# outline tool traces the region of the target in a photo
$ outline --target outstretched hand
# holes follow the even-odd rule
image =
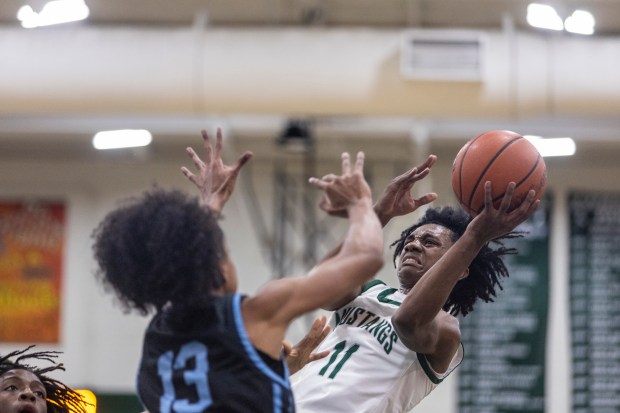
[[[509,208],[516,185],[513,181],[507,185],[506,191],[498,208],[494,208],[492,193],[492,183],[488,180],[484,185],[485,195],[485,204],[484,208],[471,222],[469,226],[480,240],[487,242],[504,235],[512,231],[519,225],[528,219],[540,205],[540,200],[535,200],[536,192],[531,189],[521,204],[509,212]]]
[[[364,158],[365,156],[363,152],[358,152],[354,166],[351,168],[349,153],[343,153],[341,157],[342,163],[342,175],[329,174],[321,178],[310,178],[309,183],[315,187],[324,190],[324,194],[319,203],[320,208],[332,215],[341,215],[346,216],[348,207],[362,200],[366,200],[371,201],[371,190],[363,175]]]
[[[437,199],[437,193],[428,193],[418,198],[414,198],[411,193],[414,184],[427,176],[430,172],[431,167],[435,164],[437,157],[434,155],[430,155],[425,162],[409,170],[403,174],[393,179],[386,188],[375,204],[374,208],[382,224],[385,225],[391,219],[398,216],[406,215],[431,202]]]
[[[197,170],[196,174],[192,173],[187,167],[181,167],[182,173],[200,190],[202,201],[213,210],[219,213],[227,202],[233,192],[240,169],[248,162],[253,155],[250,151],[246,151],[234,164],[229,166],[224,164],[221,156],[222,148],[222,130],[217,128],[215,151],[212,147],[206,130],[201,131],[204,143],[204,162],[190,146],[186,150],[187,154],[193,162]]]
[[[294,346],[287,341],[283,341],[283,349],[286,357],[286,361],[291,375],[300,370],[308,363],[321,359],[327,356],[330,352],[329,350],[313,353],[316,348],[331,331],[331,327],[327,324],[327,320],[326,316],[322,316],[315,319],[308,333]]]

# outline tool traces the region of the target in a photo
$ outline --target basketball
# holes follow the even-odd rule
[[[452,171],[452,187],[458,201],[465,211],[474,217],[484,209],[484,185],[486,181],[492,181],[492,197],[495,208],[499,207],[507,186],[509,182],[516,182],[516,187],[513,194],[509,211],[520,205],[531,188],[536,191],[536,199],[542,199],[546,183],[546,165],[538,150],[524,137],[514,132],[502,130],[493,130],[484,133],[468,141],[460,150],[454,159]]]

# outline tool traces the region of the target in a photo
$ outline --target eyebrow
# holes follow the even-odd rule
[[[27,382],[24,379],[18,376],[13,374],[7,377],[6,374],[1,377],[0,378],[0,382],[4,384],[4,383],[17,381],[18,382],[23,383]],[[37,380],[36,381],[28,382],[32,385],[33,384],[39,386],[45,390],[45,386],[41,381]]]
[[[426,237],[431,237],[438,238],[439,236],[433,232],[431,231],[426,230],[419,233],[417,234],[418,236],[419,238]],[[414,237],[416,234],[417,233],[414,232],[410,233],[409,237]]]

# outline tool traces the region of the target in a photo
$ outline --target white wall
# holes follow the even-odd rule
[[[0,27],[0,56],[5,56],[0,74],[0,114],[160,114],[244,113],[333,115],[338,114],[434,117],[472,117],[615,116],[620,110],[620,79],[617,75],[619,39],[537,35],[514,32],[489,32],[482,82],[413,81],[402,78],[399,68],[401,31],[392,29],[215,29],[60,28],[38,31],[28,31]]]

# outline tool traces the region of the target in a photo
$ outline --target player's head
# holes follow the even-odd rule
[[[509,275],[502,258],[504,255],[517,253],[514,248],[506,248],[501,244],[501,240],[521,236],[515,233],[511,233],[496,240],[498,247],[494,249],[487,244],[481,249],[468,268],[468,272],[457,282],[443,308],[454,315],[460,314],[465,315],[472,311],[476,301],[480,299],[486,302],[492,301],[496,294],[496,288],[501,289],[501,278]],[[419,229],[440,227],[448,230],[447,234],[441,235],[443,231],[437,231],[439,235],[450,240],[444,242],[442,255],[455,242],[463,235],[471,219],[461,208],[445,207],[443,208],[429,208],[418,222],[402,232],[400,238],[390,245],[395,247],[393,259],[395,266],[402,252],[406,250],[407,243]],[[441,237],[438,242],[443,242]],[[429,269],[430,265],[423,270]]]
[[[105,285],[111,287],[127,310],[134,309],[145,315],[152,309],[160,309],[169,303],[176,308],[192,308],[205,301],[205,295],[219,291],[235,291],[236,279],[226,253],[223,233],[218,224],[216,215],[200,204],[197,198],[190,197],[180,191],[156,188],[144,193],[141,197],[129,199],[127,203],[107,215],[94,232],[94,254],[99,266],[98,275]]]
[[[47,376],[47,373],[57,370],[64,370],[63,364],[54,362],[59,353],[50,351],[36,352],[30,351],[33,345],[23,350],[15,351],[0,357],[0,413],[85,413],[86,404],[81,395],[62,383]],[[43,361],[52,365],[46,367],[39,367],[29,364],[33,362],[39,364]]]

